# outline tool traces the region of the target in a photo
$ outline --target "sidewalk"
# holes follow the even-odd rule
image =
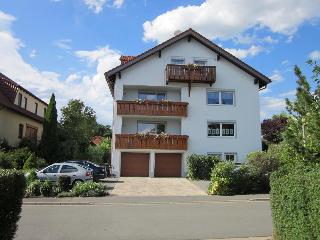
[[[254,195],[246,195],[224,196],[212,196],[208,195],[204,196],[157,196],[125,197],[115,196],[97,197],[83,198],[79,197],[69,198],[23,198],[23,205],[97,205],[120,204],[128,203],[133,204],[159,204],[190,203],[231,202],[244,202],[265,201],[269,201],[269,194],[256,194]]]
[[[222,238],[218,239],[205,239],[208,240],[270,240],[274,239],[270,236],[268,237],[256,237],[240,238],[230,238],[226,239],[228,238],[220,239]]]

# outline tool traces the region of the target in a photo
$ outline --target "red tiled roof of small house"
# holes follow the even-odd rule
[[[128,56],[122,55],[120,58],[121,64],[127,63],[127,62],[136,58],[136,56]]]

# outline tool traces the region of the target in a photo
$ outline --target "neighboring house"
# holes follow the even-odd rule
[[[42,124],[45,111],[48,105],[46,103],[18,84],[1,73],[0,74],[0,138],[4,138],[8,141],[9,145],[16,146],[20,141],[24,137],[36,142],[40,140],[43,128]]]
[[[186,159],[189,154],[211,154],[219,156],[222,160],[228,160],[240,163],[245,160],[247,154],[252,151],[261,150],[260,109],[259,100],[259,90],[266,87],[271,80],[190,28],[189,30],[181,33],[136,57],[124,56],[120,58],[122,64],[105,73],[109,88],[114,99],[114,104],[112,148],[112,165],[114,174],[122,176],[149,176],[162,177],[185,176],[187,171]]]

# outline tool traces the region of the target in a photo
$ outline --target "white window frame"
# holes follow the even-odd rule
[[[237,128],[236,121],[207,121],[207,127],[206,125],[207,131],[206,129],[207,135],[207,137],[210,138],[236,138],[237,134]],[[232,136],[223,136],[222,133],[222,124],[233,124],[234,126],[234,135]],[[208,125],[210,124],[219,124],[220,126],[220,135],[218,136],[209,136],[208,133]]]
[[[201,61],[205,63],[204,65],[197,65],[200,66],[207,66],[208,64],[208,59],[200,58],[194,58],[193,61],[194,64],[196,64],[196,61]]]
[[[139,90],[138,93],[138,98],[139,100],[139,95],[142,94],[148,94],[153,95],[151,94],[156,95],[162,93],[165,95],[165,100],[167,100],[167,92],[163,91],[151,91],[143,90]],[[157,101],[159,100],[154,100]]]
[[[216,89],[212,90],[213,89],[207,89],[206,100],[207,105],[212,106],[235,106],[235,90],[220,90]],[[233,104],[222,104],[222,92],[232,92],[233,94]],[[213,104],[208,102],[208,94],[213,92],[216,93],[220,94],[219,95],[219,103],[217,104]]]
[[[222,152],[208,152],[207,155],[212,156],[219,156],[220,160],[223,160],[223,156],[224,156]]]
[[[138,120],[137,123],[137,128],[136,132],[139,133],[139,123],[144,124],[155,124],[155,125],[159,124],[163,124],[165,127],[165,133],[167,133],[167,122],[161,121],[150,121]],[[151,134],[156,134],[158,133],[154,133],[148,132]]]

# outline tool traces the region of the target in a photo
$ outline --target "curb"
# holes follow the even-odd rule
[[[45,206],[49,205],[53,206],[66,205],[94,205],[94,203],[90,202],[26,202],[21,205],[41,205]]]

